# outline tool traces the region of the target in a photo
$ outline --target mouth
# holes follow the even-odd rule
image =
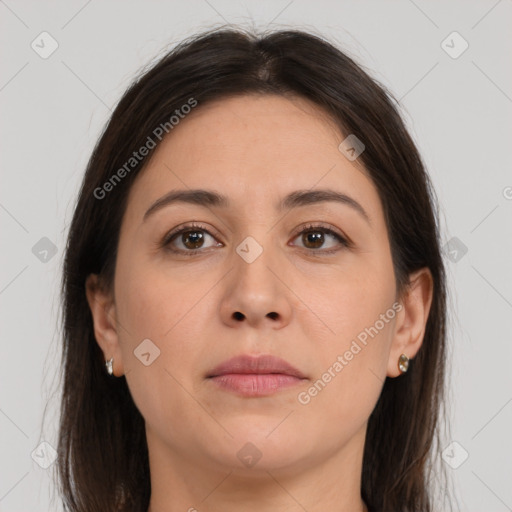
[[[222,363],[209,372],[206,378],[223,390],[247,397],[267,396],[282,390],[299,385],[307,379],[302,372],[283,359],[269,355],[263,355],[256,357],[245,355],[241,355],[228,360]]]

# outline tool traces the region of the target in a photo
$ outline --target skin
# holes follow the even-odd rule
[[[432,277],[426,268],[413,274],[407,295],[398,297],[383,209],[377,191],[357,160],[351,163],[337,147],[345,137],[321,109],[302,98],[250,94],[199,106],[176,127],[155,150],[151,160],[132,185],[121,229],[113,290],[101,290],[96,274],[87,278],[87,297],[93,315],[95,335],[106,359],[114,358],[114,376],[125,375],[131,394],[146,422],[152,492],[149,512],[241,510],[249,512],[341,511],[350,512],[366,510],[359,491],[367,422],[381,392],[385,377],[400,377],[397,361],[402,352],[412,359],[421,346],[432,297]],[[284,358],[308,377],[299,384],[265,397],[243,397],[220,389],[204,377],[215,365],[238,354],[272,354]],[[299,392],[308,390],[350,347],[353,340],[389,310],[398,298],[403,308],[305,405],[297,401]],[[344,204],[324,202],[278,212],[273,205],[293,190],[328,188],[345,193],[357,201],[368,214],[370,224],[356,210]],[[232,204],[228,209],[179,203],[162,208],[143,221],[144,212],[169,190],[208,189],[227,195]],[[189,258],[157,245],[171,229],[193,221],[203,225],[204,242],[195,245],[179,234],[171,247],[186,252],[198,247],[199,253]],[[329,234],[317,245],[300,234],[302,225],[310,222],[331,227],[353,242],[349,249]],[[252,263],[247,263],[235,250],[247,236],[253,237],[264,250]],[[133,353],[143,339],[150,339],[161,352],[147,367]],[[254,466],[246,467],[236,455],[248,441],[258,449],[262,456]],[[337,249],[332,255],[321,251]]]

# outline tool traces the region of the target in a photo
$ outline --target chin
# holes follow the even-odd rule
[[[258,431],[253,424],[250,428],[240,428],[237,432],[228,429],[233,435],[224,446],[218,448],[222,450],[214,455],[219,464],[229,466],[231,470],[237,470],[243,475],[262,472],[268,477],[267,471],[271,472],[292,467],[300,466],[307,456],[304,450],[306,444],[299,439],[290,438],[287,431],[277,432],[280,427],[276,428],[279,423],[274,421],[270,426],[266,421]]]

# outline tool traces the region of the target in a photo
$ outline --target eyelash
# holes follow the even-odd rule
[[[173,253],[191,256],[204,252],[204,249],[186,250],[188,251],[179,250],[170,248],[170,245],[173,239],[186,232],[203,231],[215,238],[205,227],[199,224],[192,223],[182,227],[178,230],[166,234],[160,244],[160,247],[165,248]],[[345,248],[351,248],[353,244],[333,229],[322,225],[307,224],[300,227],[299,231],[294,234],[293,239],[306,232],[320,232],[331,235],[337,239]],[[328,249],[330,250],[312,249],[304,248],[303,250],[313,253],[332,254],[337,252],[341,249]]]

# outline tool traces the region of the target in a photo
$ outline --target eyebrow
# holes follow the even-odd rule
[[[317,189],[315,190],[298,190],[291,193],[286,196],[276,205],[276,210],[281,211],[326,202],[335,202],[343,204],[350,207],[365,219],[368,224],[371,224],[369,216],[362,206],[356,200],[345,194],[331,189]],[[143,217],[143,223],[150,216],[164,207],[177,203],[184,203],[207,207],[227,208],[231,205],[228,197],[212,190],[198,189],[192,189],[188,190],[182,190],[172,191],[166,194],[154,202],[145,213]]]

